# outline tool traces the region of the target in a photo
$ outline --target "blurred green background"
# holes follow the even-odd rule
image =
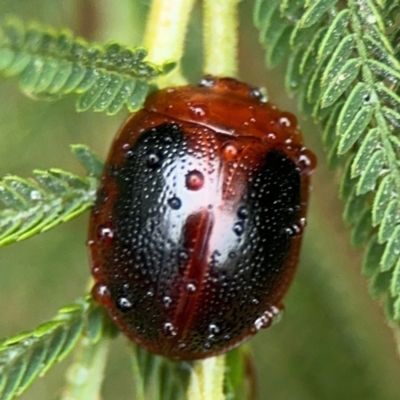
[[[282,323],[259,334],[251,342],[256,360],[260,399],[270,400],[400,399],[400,364],[392,331],[385,323],[382,310],[368,295],[368,284],[360,273],[361,253],[349,246],[349,231],[341,221],[342,205],[338,199],[338,178],[325,165],[319,130],[311,121],[300,120],[306,142],[319,156],[319,166],[314,176],[309,218],[299,271],[285,303],[286,311]],[[0,254],[0,338],[30,329],[54,315],[58,309],[83,294],[89,277],[89,271],[85,243],[88,214],[81,218],[19,244],[1,249]],[[74,110],[74,99],[67,99],[54,103],[32,101],[21,94],[14,79],[1,79],[0,87],[0,176],[10,173],[26,177],[36,168],[60,167],[83,174],[82,169],[70,154],[69,145],[78,142],[88,144],[104,158],[113,135],[126,116],[121,113],[114,117],[91,113],[77,114]],[[59,27],[68,27],[88,39],[103,42],[114,39],[130,45],[139,45],[149,1],[143,0],[71,0],[65,1],[43,0],[0,0],[0,15],[17,14],[25,20],[35,20]],[[240,6],[241,16],[240,62],[241,78],[253,84],[267,86],[271,99],[282,108],[296,111],[296,103],[286,97],[283,88],[282,67],[268,73],[264,66],[263,52],[258,45],[257,34],[251,22],[252,1],[243,1]],[[112,345],[104,392],[104,399],[133,399],[132,384],[125,340],[119,337]],[[201,76],[201,10],[197,9],[193,14],[187,41],[187,55],[184,65],[186,73],[195,81]],[[61,391],[67,359],[34,384],[20,399],[54,400]]]

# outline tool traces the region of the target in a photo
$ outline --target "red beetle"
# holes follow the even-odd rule
[[[294,116],[265,101],[260,91],[233,79],[205,77],[198,86],[186,86],[161,90],[149,96],[142,110],[129,117],[119,132],[111,147],[90,221],[89,246],[93,275],[96,282],[93,292],[95,299],[105,307],[121,330],[130,338],[152,352],[174,359],[199,359],[220,354],[238,345],[261,329],[269,326],[282,307],[281,302],[292,280],[298,260],[306,213],[310,175],[316,163],[313,154],[305,148]]]

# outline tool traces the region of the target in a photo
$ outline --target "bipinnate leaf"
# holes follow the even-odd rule
[[[104,320],[104,316],[92,302],[89,297],[79,300],[70,306],[62,308],[53,319],[39,326],[31,332],[25,332],[10,338],[0,340],[0,400],[12,400],[24,392],[37,377],[42,376],[57,362],[65,358],[71,351],[81,336],[91,330],[92,334],[89,340],[96,341],[100,340]]]
[[[102,166],[101,162],[88,147],[81,145],[74,145],[73,151],[89,171],[89,176],[82,176],[59,169],[54,168],[47,171],[35,170],[33,179],[26,179],[15,176],[7,176],[0,181],[0,239],[0,246],[6,245],[26,239],[32,236],[48,230],[62,223],[70,220],[78,216],[91,207],[94,201]]]
[[[136,111],[141,107],[149,90],[149,86],[156,77],[167,73],[174,67],[173,63],[157,66],[146,61],[147,51],[141,47],[132,48],[113,42],[103,45],[87,43],[84,39],[74,37],[70,31],[66,30],[57,31],[51,28],[32,23],[25,25],[18,19],[9,18],[0,23],[0,74],[10,77],[17,76],[22,90],[32,98],[54,100],[62,96],[74,93],[78,95],[77,106],[77,111],[85,111],[91,109],[97,112],[105,112],[110,115],[118,113],[125,106],[131,111]]]
[[[276,24],[279,19],[280,31],[292,29],[289,41],[291,52],[288,59],[285,85],[288,91],[298,94],[300,110],[311,116],[322,125],[324,142],[328,149],[327,154],[328,164],[332,167],[342,167],[344,177],[341,187],[341,197],[345,200],[344,218],[353,228],[351,238],[355,245],[367,245],[362,272],[370,278],[370,292],[375,298],[383,297],[386,316],[400,322],[400,242],[399,238],[400,220],[400,95],[399,91],[400,83],[400,26],[398,22],[400,11],[397,2],[388,2],[384,0],[349,0],[344,3],[322,0],[309,1],[283,0],[279,6],[280,15],[275,14],[278,0],[256,0],[256,26],[260,28],[272,24],[272,8]],[[260,39],[267,52],[271,31],[266,29]]]

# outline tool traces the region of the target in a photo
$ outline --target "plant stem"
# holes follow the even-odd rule
[[[180,64],[183,54],[185,36],[190,14],[196,0],[153,0],[148,21],[146,27],[144,43],[149,53],[147,59],[156,64],[162,64],[168,61],[174,61],[178,63],[177,68],[165,77],[159,78],[156,83],[160,86],[185,84],[186,80],[182,75]]]
[[[237,6],[240,0],[204,0],[204,40],[205,58],[204,69],[205,73],[220,76],[225,76],[236,77],[238,70],[238,11]]]
[[[61,400],[101,400],[100,394],[104,371],[106,364],[110,339],[109,335],[105,335],[94,344],[87,337],[83,337],[75,353],[75,359],[73,363],[69,368],[67,372],[67,385],[61,397]]]
[[[195,400],[224,400],[225,397],[223,392],[225,373],[225,355],[210,358],[196,362],[191,373],[189,386],[187,396],[188,399]]]

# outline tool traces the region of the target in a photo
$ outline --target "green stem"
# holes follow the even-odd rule
[[[224,386],[225,368],[225,357],[223,354],[222,356],[214,357],[196,362],[191,373],[188,391],[187,394],[187,398],[193,400],[224,400],[225,398],[223,390]]]
[[[205,73],[220,76],[225,76],[236,77],[238,70],[238,10],[237,6],[240,0],[204,0],[204,40],[205,58],[204,69]]]
[[[176,61],[178,65],[176,69],[165,77],[159,78],[156,83],[160,86],[173,85],[181,85],[186,83],[185,79],[182,75],[180,64],[183,54],[185,37],[191,11],[196,0],[153,0],[146,28],[144,43],[149,52],[148,56],[148,60],[156,64],[162,64],[168,61]]]
[[[75,353],[75,359],[73,363],[69,368],[67,372],[67,384],[60,400],[101,400],[100,392],[103,379],[104,371],[106,364],[110,339],[109,335],[105,335],[94,344],[87,337],[83,337]]]

